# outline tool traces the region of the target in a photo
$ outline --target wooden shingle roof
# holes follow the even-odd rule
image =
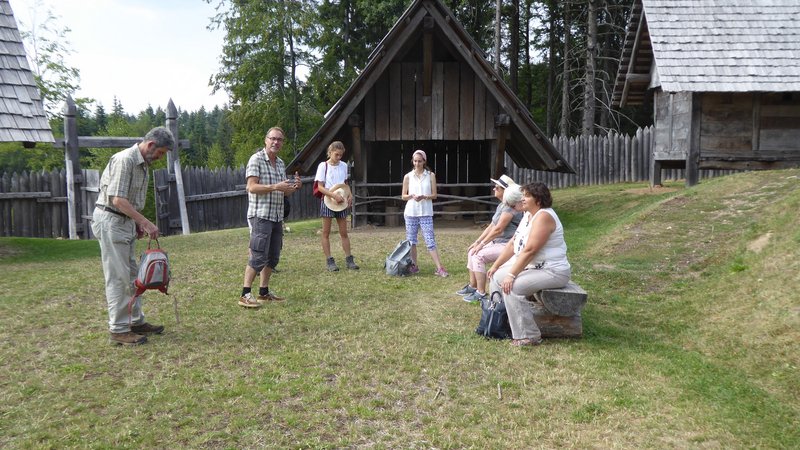
[[[0,0],[0,142],[18,142],[29,143],[44,142],[53,143],[54,139],[43,106],[40,94],[29,65],[19,31],[10,5],[7,0]]]
[[[647,88],[659,87],[668,92],[749,92],[753,91],[772,92],[800,91],[800,3],[796,0],[634,0],[613,98],[615,105],[635,104],[640,102]]]

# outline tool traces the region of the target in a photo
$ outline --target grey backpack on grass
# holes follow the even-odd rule
[[[411,252],[412,246],[411,242],[403,239],[387,257],[385,263],[385,268],[387,275],[398,276],[406,276],[410,274],[410,269],[413,263],[411,256]]]

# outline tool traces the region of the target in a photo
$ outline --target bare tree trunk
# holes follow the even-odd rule
[[[548,11],[549,35],[548,58],[547,100],[546,125],[546,132],[548,137],[552,137],[555,120],[555,105],[554,94],[556,82],[556,72],[557,68],[556,61],[556,8],[552,1],[547,6]]]
[[[294,45],[293,25],[292,23],[291,14],[286,14],[286,23],[290,60],[290,68],[291,72],[290,85],[292,93],[292,144],[295,153],[297,150],[297,139],[299,127],[299,114],[297,76],[297,60]]]
[[[599,130],[603,130],[606,135],[610,127],[611,115],[610,104],[611,104],[610,91],[615,76],[613,64],[614,59],[620,56],[609,54],[612,48],[612,33],[606,32],[603,36],[603,44],[602,49],[600,82],[599,85],[603,87],[597,95],[600,101],[598,110],[599,116],[597,122]],[[610,17],[608,10],[602,11],[598,15],[604,17],[599,20],[603,23],[611,23],[613,26],[613,17]]]
[[[519,43],[520,37],[519,26],[519,14],[520,10],[519,5],[519,0],[512,0],[512,5],[510,31],[509,67],[510,83],[512,91],[515,93],[519,92],[518,80],[519,64]]]
[[[569,67],[570,31],[570,21],[569,6],[565,4],[564,11],[564,31],[563,54],[562,79],[562,97],[560,129],[561,136],[569,136],[569,114],[570,108],[569,99],[570,77]]]
[[[501,16],[502,0],[496,0],[495,30],[494,38],[495,42],[495,55],[494,68],[496,72],[500,73],[501,40]]]
[[[345,5],[343,9],[344,13],[344,20],[342,26],[342,41],[346,47],[346,48],[350,48],[350,29],[353,27],[350,23],[351,15],[352,17],[353,5],[349,2],[345,2]],[[346,52],[344,52],[344,59],[343,63],[345,68],[352,67],[352,63],[350,61],[350,55]]]
[[[281,68],[278,73],[278,87],[280,91],[282,97],[285,98],[285,74],[284,67],[285,62],[281,61]],[[278,41],[280,44],[280,50],[281,60],[285,57],[286,52],[285,41],[285,26],[280,27],[279,33],[280,35]],[[286,13],[286,3],[282,0],[280,2],[280,11],[284,11]]]
[[[586,66],[585,70],[583,115],[582,128],[582,135],[587,136],[592,135],[594,131],[596,98],[595,97],[596,58],[598,25],[597,24],[597,2],[600,0],[588,0],[587,31]]]
[[[526,108],[530,109],[532,102],[533,78],[533,71],[531,66],[530,45],[531,47],[530,29],[530,25],[532,14],[531,10],[533,1],[531,0],[526,0],[525,5],[525,24],[524,28],[525,32],[525,65],[527,72],[527,78],[525,82],[526,88],[525,100],[524,101]]]

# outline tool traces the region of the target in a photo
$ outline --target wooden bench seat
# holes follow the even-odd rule
[[[560,337],[582,337],[582,323],[581,312],[586,303],[588,296],[585,290],[571,280],[566,287],[555,289],[547,289],[527,298],[532,302],[534,311],[534,319],[541,331],[543,338]]]

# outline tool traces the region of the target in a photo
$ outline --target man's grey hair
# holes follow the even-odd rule
[[[144,136],[143,141],[153,141],[157,147],[165,147],[171,150],[173,149],[175,144],[175,140],[173,135],[166,127],[160,126],[162,127],[156,127],[152,129]]]

